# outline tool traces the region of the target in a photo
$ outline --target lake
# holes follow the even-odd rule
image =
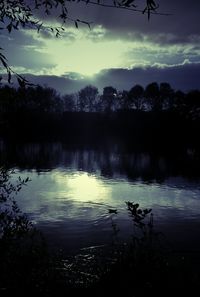
[[[133,223],[128,213],[125,201],[133,201],[139,203],[142,208],[152,208],[154,216],[154,223],[156,230],[160,231],[168,242],[174,249],[193,251],[200,249],[199,231],[200,225],[200,177],[197,173],[197,161],[195,152],[187,149],[179,154],[162,155],[153,152],[127,151],[115,144],[99,148],[80,148],[70,147],[62,143],[31,143],[11,144],[2,142],[0,147],[1,153],[1,163],[5,162],[16,171],[12,177],[14,181],[19,175],[23,178],[29,177],[31,181],[23,188],[17,196],[18,205],[39,230],[43,232],[50,246],[68,253],[78,253],[80,249],[97,246],[110,245],[114,240],[124,242],[130,239],[133,231]],[[113,223],[119,230],[116,235],[113,229]],[[110,213],[108,209],[117,209],[117,213]]]

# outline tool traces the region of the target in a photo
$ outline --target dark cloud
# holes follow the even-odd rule
[[[183,45],[181,46],[191,45],[194,47],[199,45],[200,39],[200,34],[198,26],[199,21],[200,1],[198,0],[193,0],[191,4],[188,0],[176,0],[172,1],[162,0],[157,0],[160,6],[159,11],[172,14],[167,16],[159,15],[152,15],[151,21],[148,21],[147,16],[134,12],[126,11],[118,9],[112,9],[89,5],[79,4],[69,4],[69,11],[72,17],[77,18],[84,19],[88,21],[93,21],[92,29],[98,26],[103,29],[105,29],[105,32],[98,30],[91,31],[88,35],[88,39],[92,40],[95,42],[103,40],[118,40],[133,41],[147,43],[147,42],[156,45],[166,46],[171,45]],[[143,5],[145,1],[136,0],[137,6]],[[113,1],[104,1],[108,3]],[[180,59],[175,61],[181,61]]]
[[[79,73],[74,80],[75,74],[75,73],[70,74],[70,73],[64,77],[63,76],[45,75],[39,75],[25,74],[23,75],[26,79],[32,83],[42,85],[40,86],[45,86],[50,87],[55,89],[60,93],[62,94],[67,93],[74,93],[89,84],[91,84],[91,81],[86,79],[80,78],[80,77]]]
[[[63,93],[76,91],[90,83],[98,86],[101,90],[106,85],[112,85],[118,89],[130,89],[134,83],[139,83],[145,85],[153,81],[169,81],[174,88],[186,90],[195,88],[199,88],[200,66],[200,40],[199,23],[200,1],[176,0],[172,1],[164,0],[158,0],[160,7],[159,11],[172,14],[168,16],[158,15],[152,15],[149,22],[146,15],[117,9],[112,9],[80,3],[67,3],[70,17],[94,22],[92,26],[95,30],[90,31],[86,25],[81,25],[79,30],[84,30],[88,40],[95,42],[114,41],[120,40],[133,42],[141,44],[128,48],[122,59],[126,58],[128,63],[122,64],[124,69],[110,69],[102,71],[92,79],[84,79],[80,74],[74,73],[68,73],[64,76],[33,76],[28,75],[33,82],[50,85]],[[55,38],[55,42],[58,42],[54,35],[47,31],[41,31],[38,39],[26,31],[20,30],[9,35],[0,33],[0,46],[4,48],[10,64],[16,67],[25,68],[24,72],[41,73],[53,73],[52,69],[56,67],[54,60],[48,52],[42,49],[45,47],[45,40]],[[62,39],[66,42],[66,46],[71,42],[77,40],[78,36],[70,27],[75,27],[73,23],[67,23],[69,30],[63,33]],[[53,11],[50,16],[45,15],[43,11],[39,10],[37,15],[46,21],[50,21],[51,24],[55,24],[58,15],[58,11]],[[147,67],[136,67],[132,69],[125,69],[125,66],[131,67],[135,62],[143,64],[152,65]],[[76,61],[76,55],[83,49],[79,48],[72,57],[65,56]],[[136,4],[145,3],[145,1],[136,0]],[[190,63],[183,63],[184,59],[190,61]],[[108,0],[105,3],[113,2]],[[159,67],[161,63],[164,67]]]
[[[91,79],[87,79],[82,77],[78,74],[74,73],[68,73],[65,77],[53,76],[36,76],[28,74],[25,74],[25,77],[30,81],[36,84],[46,85],[54,88],[62,94],[67,93],[73,93],[78,91],[87,85],[91,84],[97,86],[101,93],[105,86],[112,86],[119,90],[130,90],[130,88],[136,84],[140,84],[144,86],[154,81],[159,83],[164,82],[169,82],[175,90],[179,89],[185,91],[193,89],[198,89],[200,85],[200,63],[186,63],[182,65],[167,67],[151,66],[143,68],[139,67],[132,69],[110,69],[101,71],[95,78]]]
[[[158,66],[153,66],[149,67],[141,68],[140,67],[128,70],[129,69],[112,69],[103,71],[99,74],[97,79],[98,85],[102,87],[106,85],[111,85],[121,90],[125,89],[129,90],[133,85],[138,84],[145,86],[153,81],[159,82],[168,82],[176,89],[180,89],[185,91],[193,89],[199,88],[200,82],[200,63],[186,63],[186,64],[174,66],[168,66],[162,68]]]
[[[159,15],[152,15],[150,22],[148,21],[147,16],[137,12],[126,11],[121,9],[105,8],[95,5],[86,5],[80,1],[79,3],[75,3],[68,1],[67,5],[70,17],[73,19],[78,19],[91,22],[95,25],[101,25],[105,28],[112,31],[117,36],[125,34],[128,32],[141,32],[145,34],[170,33],[179,36],[180,40],[186,36],[193,34],[199,35],[199,29],[197,25],[199,22],[200,0],[195,0],[191,1],[187,0],[176,0],[172,1],[164,0],[156,0],[160,7],[158,12],[172,14],[167,16]],[[51,11],[51,15],[45,15],[43,10],[40,9],[35,13],[46,22],[54,23],[59,20],[60,11]],[[146,2],[139,0],[135,3],[139,6],[137,7],[142,9]],[[70,21],[65,24],[74,26],[73,22]],[[110,4],[114,1],[108,0],[104,3]]]
[[[199,34],[199,30],[197,25],[199,21],[200,1],[198,0],[193,0],[192,3],[187,0],[176,0],[172,1],[162,0],[157,0],[160,6],[159,11],[166,13],[171,13],[171,16],[156,15],[152,15],[150,22],[148,22],[147,16],[134,12],[126,11],[118,9],[112,9],[89,5],[79,4],[70,5],[69,10],[72,16],[92,21],[94,21],[94,24],[102,25],[106,28],[113,31],[124,32],[128,32],[137,31],[149,34],[150,33],[174,33],[175,35],[180,34],[178,35],[184,36],[190,34]],[[142,8],[144,1],[138,1],[137,0],[138,6]],[[107,3],[111,1],[106,1]]]
[[[163,45],[179,45],[194,44],[199,44],[200,39],[200,35],[195,35],[191,34],[187,35],[182,35],[179,33],[174,34],[168,33],[159,33],[155,34],[155,33],[153,34],[143,35],[143,41],[147,41],[153,43]]]

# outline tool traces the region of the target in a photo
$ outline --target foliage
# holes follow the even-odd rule
[[[89,85],[80,90],[77,94],[66,94],[62,96],[57,93],[53,88],[39,86],[32,88],[33,87],[15,89],[8,86],[2,86],[0,89],[0,106],[1,122],[4,118],[7,123],[10,119],[8,116],[20,114],[24,112],[54,114],[60,114],[64,112],[80,112],[78,111],[105,113],[109,114],[114,112],[125,111],[130,111],[134,110],[139,112],[141,111],[150,112],[152,111],[158,114],[162,112],[175,112],[187,119],[194,121],[198,120],[200,117],[200,90],[192,90],[187,93],[173,90],[173,89],[169,83],[165,82],[159,83],[154,82],[147,85],[145,89],[142,86],[138,85],[133,86],[129,91],[123,90],[122,92],[109,85],[103,89],[103,94],[99,94],[99,90],[95,86]]]
[[[136,203],[128,201],[126,203],[128,211],[134,223],[135,228],[132,236],[131,251],[133,252],[132,257],[133,257],[131,261],[136,262],[131,264],[135,265],[137,261],[141,261],[141,256],[146,258],[147,264],[151,262],[153,257],[153,254],[158,252],[157,249],[160,243],[159,238],[160,233],[157,233],[154,229],[154,225],[152,209],[142,209],[140,208],[138,203]]]
[[[96,87],[89,85],[79,91],[78,96],[79,94],[78,102],[78,106],[80,111],[89,111],[91,112],[95,110],[96,101],[98,93],[98,89]]]
[[[15,200],[15,196],[21,189],[24,186],[29,182],[29,177],[24,180],[19,177],[18,178],[15,184],[11,182],[11,177],[15,172],[5,168],[0,168],[0,264],[0,291],[3,296],[9,296],[14,293],[22,295],[28,292],[27,290],[32,293],[41,293],[45,296],[49,296],[53,295],[53,291],[56,286],[56,291],[62,290],[65,285],[63,280],[62,263],[59,257],[50,254],[44,238],[40,232],[36,230],[26,216],[26,215],[21,212]],[[63,285],[62,285],[58,286],[58,282],[63,282]]]
[[[23,234],[31,228],[31,224],[28,220],[25,215],[23,215],[18,207],[16,202],[14,196],[21,190],[22,186],[26,185],[30,178],[23,180],[19,176],[17,182],[15,185],[10,182],[10,175],[13,172],[4,168],[0,168],[0,240],[3,240]]]
[[[148,269],[148,266],[154,263],[158,260],[160,261],[160,253],[163,248],[161,238],[162,234],[154,230],[154,223],[152,209],[146,209],[148,208],[142,209],[140,208],[138,203],[128,201],[126,202],[127,208],[136,228],[133,233],[132,237],[132,241],[130,247],[130,251],[128,251],[129,257],[131,257],[132,265],[137,267],[137,265],[142,265],[142,263],[147,266],[145,269]]]
[[[162,109],[162,101],[160,96],[159,87],[158,83],[157,82],[153,82],[147,86],[145,90],[145,94],[146,98],[148,98],[150,105],[153,111],[158,111]]]
[[[136,203],[128,201],[126,203],[128,211],[134,223],[134,227],[131,241],[120,247],[114,255],[118,257],[109,270],[106,270],[104,275],[97,286],[97,291],[111,290],[112,294],[119,293],[127,294],[129,296],[144,296],[148,294],[156,296],[163,294],[163,288],[168,295],[173,291],[180,294],[187,290],[190,292],[195,292],[195,290],[199,289],[199,270],[198,266],[199,260],[198,255],[195,255],[193,261],[191,255],[188,255],[174,252],[166,241],[165,237],[161,232],[156,232],[153,220],[152,209],[143,209]]]
[[[143,222],[147,216],[147,215],[151,213],[151,214],[150,221],[149,219],[148,225],[150,228],[153,227],[153,219],[151,211],[153,210],[151,209],[147,209],[141,210],[143,209],[139,208],[139,204],[137,203],[132,202],[128,201],[126,203],[128,210],[130,213],[132,217],[134,222],[135,222],[135,225],[141,228],[143,228],[145,225],[145,223]]]
[[[85,3],[87,5],[94,5],[114,8],[131,10],[133,11],[145,13],[147,12],[149,17],[152,12],[156,12],[158,6],[154,0],[146,0],[146,6],[142,9],[136,9],[135,0],[120,0],[118,1],[112,0],[106,3],[101,0],[94,1],[90,0],[44,0],[46,1],[40,0],[31,1],[23,0],[9,0],[5,1],[1,1],[0,6],[0,21],[2,26],[1,29],[6,29],[10,34],[13,29],[17,30],[20,28],[30,27],[39,31],[44,28],[51,30],[53,32],[55,32],[56,36],[60,36],[60,31],[66,30],[63,26],[68,20],[73,22],[77,28],[79,23],[87,24],[90,28],[90,23],[79,19],[72,19],[70,16],[70,3],[68,2],[73,2],[77,4]],[[45,24],[38,15],[38,9],[44,15],[48,16],[53,12],[57,11],[57,15],[61,20],[61,27],[46,26]]]
[[[174,91],[170,85],[169,83],[164,82],[160,84],[160,97],[162,98],[161,102],[162,100],[162,106],[163,104],[162,108],[165,107],[163,108],[169,109],[173,109],[174,99],[173,101],[174,95]]]
[[[103,110],[104,111],[108,113],[115,110],[117,98],[117,90],[111,86],[106,86],[108,87],[104,87],[103,92],[103,93],[100,99]]]
[[[33,88],[29,87],[25,89],[20,88],[17,90],[8,86],[0,88],[0,95],[1,99],[0,106],[0,113],[5,113],[20,112],[27,111],[47,113],[50,112],[60,112],[62,108],[63,102],[56,90],[52,88],[38,86]]]
[[[76,111],[76,98],[75,94],[65,94],[62,98],[63,110],[64,112],[67,111],[71,112]]]
[[[143,109],[144,101],[144,89],[143,87],[139,85],[135,85],[129,92],[129,96],[128,97],[131,105],[133,104],[136,109],[137,110],[141,110]]]

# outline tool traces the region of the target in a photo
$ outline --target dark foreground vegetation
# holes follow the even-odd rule
[[[164,235],[156,231],[152,209],[141,209],[138,203],[126,201],[127,213],[133,223],[133,231],[131,239],[125,243],[120,243],[115,240],[119,231],[119,227],[112,218],[117,214],[117,209],[108,209],[111,218],[113,233],[113,240],[108,248],[98,247],[67,258],[58,253],[54,254],[49,250],[44,238],[40,232],[35,229],[18,207],[15,201],[15,196],[20,190],[25,185],[30,181],[18,179],[15,184],[10,182],[10,171],[1,167],[0,176],[0,247],[0,290],[1,296],[9,296],[13,295],[28,296],[38,295],[47,296],[71,296],[76,293],[85,292],[100,296],[107,293],[111,294],[123,293],[129,296],[144,296],[149,293],[158,296],[175,293],[180,294],[185,293],[192,294],[200,289],[200,255],[180,252],[175,252],[166,241]]]

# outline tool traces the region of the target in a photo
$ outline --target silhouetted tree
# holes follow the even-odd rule
[[[186,97],[185,93],[179,90],[173,93],[175,94],[173,96],[174,100],[173,98],[174,104],[174,110],[176,110],[179,114],[180,112],[180,114],[184,112],[185,108],[185,97]]]
[[[199,108],[200,106],[200,91],[198,90],[192,90],[191,92],[190,90],[186,96],[186,104],[191,108]]]
[[[114,111],[115,105],[116,103],[117,105],[117,90],[111,86],[106,86],[108,87],[104,87],[103,91],[103,95],[101,97],[102,106],[104,111],[110,113],[112,111]]]
[[[76,111],[76,99],[74,94],[66,94],[62,97],[63,105],[63,111],[68,111],[73,112],[71,111]]]
[[[164,109],[172,110],[174,105],[174,90],[172,89],[170,84],[166,82],[164,82],[160,84],[160,95],[162,103]]]
[[[185,100],[185,105],[187,112],[187,116],[191,119],[193,120],[200,119],[200,91],[198,90],[193,90],[187,93]]]
[[[16,110],[17,100],[16,91],[15,89],[8,86],[5,86],[0,88],[0,114],[12,112]]]
[[[79,91],[78,100],[78,106],[80,111],[87,111],[91,112],[95,111],[95,107],[97,102],[98,89],[94,86],[89,85]]]
[[[162,110],[162,101],[160,97],[160,92],[158,83],[155,82],[148,84],[145,90],[145,96],[147,100],[147,105],[148,103],[153,111],[158,111]]]
[[[131,109],[132,105],[131,107],[131,103],[129,93],[129,92],[124,90],[121,92],[119,92],[118,97],[118,108],[123,110],[127,110]]]
[[[135,85],[129,92],[129,97],[132,107],[136,109],[137,110],[142,110],[144,107],[144,88],[140,85]]]
[[[26,111],[53,112],[61,112],[62,108],[62,103],[60,97],[55,90],[51,88],[43,87],[39,86],[35,88],[27,87],[29,88],[18,88],[17,90],[8,86],[4,86],[6,87],[0,89],[0,107],[1,111],[6,113],[11,112]]]
[[[37,110],[41,112],[61,112],[62,108],[62,104],[60,96],[58,94],[55,89],[47,87],[43,87],[39,86],[31,90],[31,94],[30,98],[28,98],[31,102],[32,100],[33,105],[36,109]],[[25,92],[25,97],[27,94],[27,92]],[[30,87],[29,90],[31,89]]]

